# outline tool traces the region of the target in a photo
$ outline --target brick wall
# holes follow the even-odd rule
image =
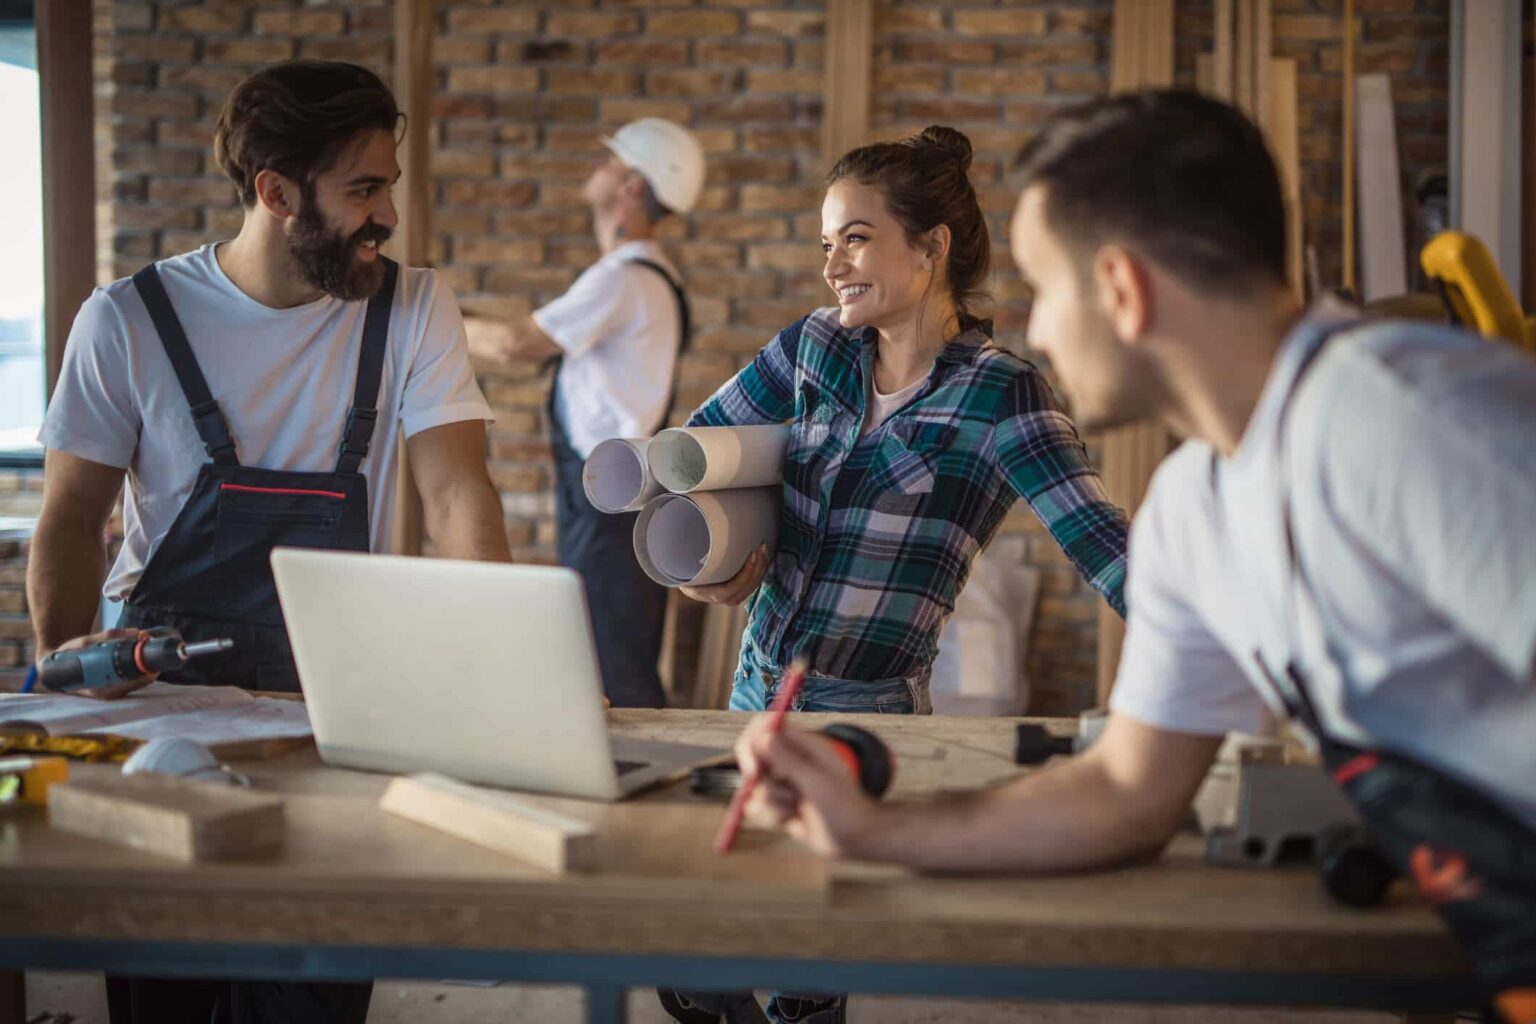
[[[672,117],[697,131],[711,159],[708,187],[696,214],[667,228],[665,242],[687,276],[697,324],[695,347],[682,369],[679,416],[740,367],[780,327],[827,300],[816,247],[823,166],[818,149],[824,26],[821,0],[584,0],[556,5],[506,0],[439,0],[433,137],[433,260],[470,311],[512,315],[557,296],[597,253],[578,191],[596,153],[596,135],[645,113]],[[390,77],[392,4],[384,0],[158,0],[144,3],[98,0],[103,272],[109,277],[237,231],[241,215],[209,155],[212,121],[229,87],[265,62],[299,55],[353,59]],[[872,130],[884,138],[944,122],[965,130],[977,148],[974,175],[995,236],[994,306],[999,342],[1017,348],[1028,301],[1006,258],[1004,227],[1014,192],[1010,156],[1053,106],[1107,89],[1111,0],[919,2],[884,0],[876,10]],[[1275,0],[1275,51],[1299,59],[1307,235],[1318,244],[1325,282],[1337,280],[1341,0]],[[1393,73],[1405,182],[1445,159],[1447,0],[1357,0],[1363,27],[1359,68]],[[1029,662],[1040,712],[1074,712],[1092,698],[1095,600],[1022,505],[1008,520],[997,550],[1042,568],[1045,585]],[[526,560],[552,557],[550,466],[542,409],[546,384],[531,373],[487,373],[481,378],[498,415],[489,451],[513,547]],[[1192,83],[1194,54],[1211,46],[1211,0],[1179,0],[1180,80]]]
[[[31,623],[26,613],[25,580],[27,545],[24,541],[0,539],[0,681],[31,662]]]
[[[1391,74],[1399,151],[1406,238],[1414,252],[1424,242],[1414,219],[1413,191],[1420,176],[1431,171],[1444,171],[1447,165],[1449,92],[1448,75],[1450,29],[1449,0],[1357,0],[1355,7],[1360,26],[1355,55],[1357,73]],[[1274,0],[1273,54],[1293,58],[1298,62],[1298,116],[1306,240],[1317,247],[1322,283],[1333,288],[1341,282],[1342,208],[1342,103],[1343,89],[1342,0]],[[1177,69],[1180,84],[1193,85],[1195,53],[1210,51],[1213,15],[1210,0],[1179,0]]]

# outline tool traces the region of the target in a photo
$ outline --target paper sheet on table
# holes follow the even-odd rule
[[[771,554],[776,544],[782,494],[780,485],[682,495],[669,494],[653,499],[642,511],[635,525],[634,544],[637,559],[647,575],[664,586],[705,585],[727,581],[739,571],[757,545],[766,544]]]
[[[647,462],[647,450],[651,442],[643,438],[615,438],[600,442],[593,450],[583,466],[583,488],[588,499],[595,508],[604,513],[618,513],[639,510],[651,499],[663,493],[663,487],[655,479]]]
[[[109,701],[59,694],[0,694],[0,729],[46,732],[51,735],[104,732],[148,740],[162,736],[183,736],[209,746],[234,741],[309,737],[312,732],[303,702],[257,697],[234,687],[192,687],[156,682],[122,699]]]
[[[776,424],[739,427],[706,427],[674,428],[662,431],[650,442],[647,457],[652,475],[667,490],[678,494],[761,487],[781,482],[783,462],[789,435],[788,425]]]

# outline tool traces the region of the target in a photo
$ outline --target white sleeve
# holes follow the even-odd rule
[[[586,351],[611,334],[615,324],[626,319],[624,312],[631,300],[621,266],[610,263],[598,262],[584,271],[564,294],[533,312],[533,320],[544,333],[568,355],[576,355]]]
[[[1177,578],[1183,560],[1174,528],[1205,530],[1198,517],[1168,514],[1164,508],[1170,487],[1158,488],[1156,479],[1133,523],[1129,547],[1127,635],[1110,701],[1111,710],[1160,729],[1205,735],[1220,735],[1230,732],[1261,733],[1267,720],[1267,706],[1236,662],[1186,598],[1191,583]]]
[[[1493,657],[1516,680],[1536,681],[1536,450],[1536,371],[1526,354],[1478,341],[1375,356],[1366,346],[1345,352],[1306,419],[1319,425],[1310,442],[1324,452],[1321,471],[1327,503],[1355,537],[1473,643]],[[1432,373],[1406,362],[1433,360]]]
[[[470,420],[494,421],[494,417],[477,383],[469,356],[462,314],[452,290],[435,274],[427,273],[423,287],[427,290],[422,336],[404,383],[400,421],[406,438],[433,427]]]
[[[37,440],[41,445],[112,467],[128,468],[137,448],[143,421],[132,394],[128,353],[128,328],[118,308],[99,287],[88,297],[77,314],[66,345],[60,374]]]

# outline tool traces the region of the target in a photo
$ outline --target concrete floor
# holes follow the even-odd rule
[[[850,1003],[849,1024],[1091,1024],[1285,1024],[1394,1024],[1401,1019],[1388,1014],[1318,1011],[1241,1010],[1209,1007],[1101,1005],[857,997]],[[376,986],[368,1024],[499,1024],[534,1022],[541,1024],[580,1024],[583,996],[573,988],[545,986],[511,986],[484,987],[384,981]],[[106,1024],[105,997],[100,974],[33,973],[27,978],[28,1024]],[[667,1024],[671,1022],[649,990],[634,990],[630,997],[631,1024]]]

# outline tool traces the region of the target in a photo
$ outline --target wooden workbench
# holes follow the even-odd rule
[[[751,987],[1115,1000],[1366,1006],[1399,1010],[1443,1010],[1474,1002],[1465,966],[1431,913],[1403,892],[1383,908],[1361,912],[1332,906],[1310,871],[1218,869],[1202,865],[1198,837],[1181,837],[1160,862],[1108,873],[1057,877],[937,878],[883,868],[827,865],[774,834],[746,833],[741,852],[717,859],[707,849],[723,805],[674,787],[616,806],[569,802],[599,824],[601,872],[553,878],[519,862],[376,810],[387,777],[324,767],[308,749],[241,766],[260,790],[286,796],[289,841],[283,855],[269,862],[187,866],[52,831],[38,811],[0,815],[0,967],[290,977],[482,977],[587,984],[590,1020],[621,1020],[623,986]],[[897,793],[908,794],[984,784],[1012,775],[1013,720],[924,717],[863,717],[897,752]],[[612,712],[616,732],[726,747],[743,721],[729,712]],[[801,715],[802,725],[831,716]]]

